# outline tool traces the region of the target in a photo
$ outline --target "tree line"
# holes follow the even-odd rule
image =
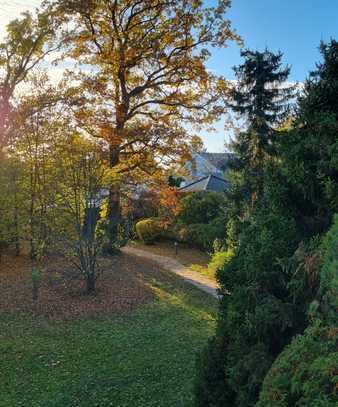
[[[285,85],[290,69],[282,66],[282,54],[247,50],[242,53],[245,62],[236,68],[237,84],[232,93],[232,107],[246,123],[246,128],[241,130],[232,144],[232,149],[236,153],[231,172],[231,189],[227,196],[228,221],[226,231],[224,264],[218,269],[218,280],[224,294],[219,307],[219,314],[216,334],[198,360],[199,371],[196,386],[197,406],[261,406],[334,406],[337,402],[336,384],[337,374],[337,297],[338,248],[337,231],[338,191],[338,106],[337,102],[338,80],[338,42],[332,40],[320,45],[322,60],[310,74],[302,89],[296,93],[294,87]]]

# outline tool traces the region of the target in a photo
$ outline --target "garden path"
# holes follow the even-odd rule
[[[153,261],[161,267],[166,270],[174,273],[178,275],[184,279],[184,280],[218,299],[220,296],[217,283],[202,275],[186,267],[176,260],[172,258],[164,256],[151,253],[147,251],[128,246],[121,248],[121,251],[126,254],[147,259]]]

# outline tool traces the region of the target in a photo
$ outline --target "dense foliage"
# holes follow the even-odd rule
[[[204,50],[210,46],[222,48],[230,41],[238,39],[225,15],[230,5],[230,1],[219,1],[212,5],[194,1],[152,1],[124,0],[116,1],[46,0],[33,14],[27,13],[8,24],[0,44],[0,174],[1,188],[9,194],[0,197],[0,247],[13,244],[18,254],[21,246],[29,244],[32,257],[51,242],[50,220],[54,220],[54,208],[75,209],[81,220],[81,226],[76,225],[79,243],[87,215],[95,213],[85,206],[101,205],[104,199],[105,233],[104,252],[114,252],[124,209],[121,204],[145,190],[161,183],[172,173],[170,166],[190,159],[193,146],[200,144],[200,140],[185,128],[192,121],[200,126],[208,125],[223,113],[223,102],[221,96],[228,86],[225,80],[210,73],[205,66],[210,54]],[[90,145],[83,157],[83,162],[99,149],[99,162],[106,171],[94,198],[92,191],[85,190],[89,183],[80,179],[82,165],[70,155],[67,146],[75,137],[88,141]],[[61,64],[62,80],[49,82],[49,68],[66,60],[68,65]],[[55,192],[64,181],[74,194],[67,193],[67,204],[61,203],[64,197]],[[62,169],[75,171],[60,175],[55,158],[60,161]],[[24,210],[13,202],[23,202]]]
[[[136,232],[138,237],[143,243],[150,244],[154,243],[154,242],[159,235],[161,230],[161,228],[158,221],[154,219],[150,218],[148,219],[140,220],[140,221],[136,223]]]
[[[294,93],[294,87],[285,84],[291,68],[282,66],[282,53],[275,54],[267,50],[263,52],[247,50],[242,51],[241,55],[245,60],[243,64],[234,68],[237,79],[236,84],[232,92],[232,100],[231,107],[239,116],[241,120],[245,120],[247,129],[240,132],[232,144],[232,149],[236,153],[231,166],[242,173],[242,190],[243,200],[250,200],[255,201],[262,192],[263,182],[263,168],[262,163],[275,154],[274,143],[276,134],[275,127],[284,121],[290,110],[290,100]]]
[[[329,305],[336,291],[337,264],[332,251],[338,249],[333,231],[328,235],[332,248],[327,250],[321,274],[322,250],[320,244],[321,234],[327,231],[338,208],[337,199],[338,164],[337,159],[337,103],[331,91],[337,89],[338,57],[338,43],[333,40],[328,44],[322,44],[321,49],[324,60],[311,75],[300,98],[295,117],[281,127],[271,127],[273,136],[267,145],[273,153],[264,155],[257,163],[259,170],[256,174],[260,179],[253,180],[247,177],[245,155],[238,155],[240,165],[234,168],[232,190],[229,196],[230,209],[226,243],[234,252],[217,274],[224,294],[220,306],[217,334],[198,360],[200,376],[196,384],[197,406],[247,407],[256,405],[261,394],[260,406],[331,405],[335,399],[334,386],[335,372],[331,370],[337,355],[335,347],[334,328],[336,321],[329,327],[326,322],[312,324],[313,313],[319,300],[322,318],[326,320],[335,306]],[[253,59],[251,52],[243,65],[251,67],[239,78],[250,83],[254,65],[260,66],[261,56]],[[238,140],[251,159],[255,154],[249,148],[253,135],[249,128]],[[270,97],[263,86],[260,92],[251,95],[251,100]],[[269,64],[271,71],[278,72],[279,66],[272,57]],[[270,106],[266,100],[262,105],[268,112]],[[248,121],[253,125],[256,119],[253,115]],[[278,112],[278,98],[275,107]],[[266,124],[270,126],[266,115]],[[294,362],[298,368],[294,371]]]
[[[145,1],[133,0],[106,1],[59,0],[47,2],[46,8],[64,24],[64,51],[68,58],[90,68],[82,70],[74,79],[81,79],[81,95],[85,99],[76,113],[77,120],[85,128],[89,127],[91,135],[104,140],[108,147],[110,168],[119,174],[144,173],[149,174],[154,172],[160,161],[167,163],[189,156],[193,135],[185,129],[185,122],[209,123],[222,112],[220,93],[226,86],[225,80],[219,80],[206,69],[205,63],[210,54],[205,50],[210,46],[223,48],[231,40],[238,39],[225,15],[230,5],[229,0],[206,3],[202,1],[183,0],[167,1],[149,0]],[[107,215],[109,236],[113,240],[120,218],[120,197],[123,183],[116,182],[110,186]]]
[[[320,291],[318,297],[310,307],[309,312],[312,317],[310,325],[303,334],[296,337],[292,342],[281,354],[274,363],[264,381],[262,390],[257,407],[267,407],[273,405],[279,407],[307,406],[314,407],[321,406],[325,407],[336,406],[338,401],[337,383],[338,377],[338,351],[337,318],[338,295],[338,215],[334,224],[325,238],[323,248],[324,253],[323,265],[320,271]]]
[[[226,212],[226,200],[224,194],[215,192],[202,191],[193,193],[183,197],[180,202],[180,211],[174,221],[173,231],[175,231],[176,238],[187,242],[200,248],[208,251],[212,251],[215,239],[223,239],[225,236],[225,226],[227,217]]]
[[[182,208],[180,213],[178,217],[178,221],[183,223],[187,225],[193,224],[204,223],[209,223],[218,217],[222,217],[222,206],[224,203],[224,199],[223,195],[215,192],[206,192],[202,191],[200,192],[192,193],[182,198],[181,203]]]
[[[338,400],[337,391],[335,387],[337,382],[337,366],[338,362],[337,345],[338,347],[337,335],[331,327],[324,326],[319,322],[308,328],[303,335],[297,336],[293,341],[283,352],[277,360],[272,366],[264,382],[259,402],[257,403],[257,407],[268,407],[272,406],[281,407],[298,407],[302,406],[315,407],[333,407],[337,405]]]

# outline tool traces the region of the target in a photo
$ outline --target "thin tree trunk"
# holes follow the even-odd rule
[[[120,187],[119,183],[115,183],[110,186],[108,205],[108,228],[109,246],[109,250],[113,252],[113,247],[117,237],[118,227],[120,220]],[[113,168],[119,163],[119,148],[115,146],[111,146],[110,151],[110,167]]]
[[[20,247],[19,226],[19,210],[18,206],[17,185],[17,177],[15,176],[13,177],[14,189],[14,227],[15,233],[14,237],[15,245],[15,255],[18,256],[20,255]]]
[[[15,238],[14,236],[15,242],[15,255],[18,256],[20,255],[20,244],[19,229],[18,210],[17,204],[15,204],[14,211],[14,216]]]
[[[96,282],[95,275],[93,274],[88,274],[86,278],[86,290],[87,294],[91,294],[95,293],[96,289]]]

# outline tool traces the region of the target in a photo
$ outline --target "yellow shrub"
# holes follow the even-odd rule
[[[139,239],[143,242],[147,244],[152,244],[158,237],[161,231],[161,229],[160,225],[158,221],[151,218],[147,219],[145,219],[138,222],[137,221],[136,228],[136,232]]]

